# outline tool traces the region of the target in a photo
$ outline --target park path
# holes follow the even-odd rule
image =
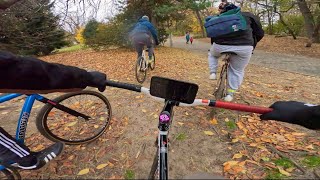
[[[291,72],[320,77],[320,58],[314,58],[302,56],[286,54],[270,52],[266,52],[261,50],[255,50],[250,62],[252,64],[279,70]],[[195,39],[192,45],[185,43],[185,37],[173,37],[173,47],[178,48],[185,49],[193,52],[200,53],[206,55],[211,44]],[[169,46],[169,41],[164,45]]]

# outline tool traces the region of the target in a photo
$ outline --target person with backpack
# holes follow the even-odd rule
[[[188,44],[190,39],[190,33],[188,32],[187,31],[185,36],[186,40],[186,44]]]
[[[228,85],[227,94],[224,98],[225,101],[232,101],[235,93],[239,89],[244,77],[245,68],[249,62],[253,50],[257,44],[265,35],[258,17],[249,12],[241,12],[240,8],[233,4],[228,2],[222,2],[219,6],[219,10],[220,14],[216,16],[210,16],[206,18],[205,28],[207,32],[207,36],[211,38],[212,46],[208,54],[208,58],[210,74],[209,79],[215,80],[217,77],[216,73],[218,68],[218,59],[223,52],[233,52],[236,53],[230,56],[230,65],[228,68]]]
[[[148,50],[149,61],[152,61],[154,49],[153,48],[154,44],[159,46],[158,34],[156,29],[153,24],[149,22],[149,17],[145,15],[141,17],[130,32],[130,39],[131,39],[136,50],[138,54],[138,57],[142,56],[142,52],[145,45],[147,46]]]

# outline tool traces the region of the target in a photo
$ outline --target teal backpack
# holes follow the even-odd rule
[[[207,33],[207,37],[216,38],[220,36],[231,34],[235,32],[248,30],[247,29],[247,22],[245,18],[241,13],[241,10],[239,6],[238,8],[230,10],[219,15],[207,17],[205,21],[206,21],[204,25]]]

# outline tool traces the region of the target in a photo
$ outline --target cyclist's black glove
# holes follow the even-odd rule
[[[301,102],[293,101],[279,101],[277,102],[276,102],[269,107],[273,109],[273,111],[262,115],[259,117],[263,120],[274,120],[296,124],[303,126],[310,129],[320,129],[320,106],[309,105]]]
[[[91,76],[91,80],[89,84],[87,85],[89,86],[98,88],[99,91],[102,92],[106,89],[106,82],[107,78],[106,74],[100,72],[94,71],[90,71],[92,72],[88,72]]]

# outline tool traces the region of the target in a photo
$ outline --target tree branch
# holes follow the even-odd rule
[[[10,7],[12,5],[18,2],[19,1],[21,0],[0,0],[0,9],[6,9]]]

